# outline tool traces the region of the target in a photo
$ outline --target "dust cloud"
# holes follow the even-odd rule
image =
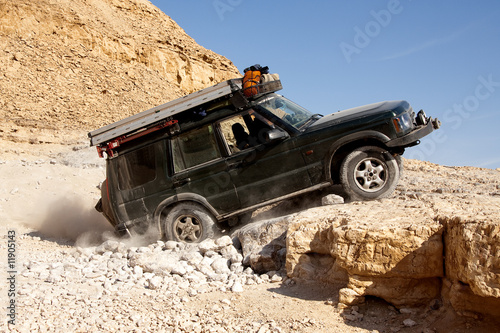
[[[134,229],[130,230],[130,236],[119,237],[114,234],[112,237],[106,238],[118,241],[124,243],[127,248],[134,247],[138,247],[147,246],[154,243],[160,239],[160,232],[157,226],[153,225],[149,225],[146,230],[143,230],[140,232],[135,231]]]
[[[128,247],[135,247],[146,246],[155,242],[160,239],[160,233],[157,226],[150,226],[144,229],[139,232],[132,230],[130,235],[119,236],[114,232],[114,228],[105,218],[102,214],[96,211],[94,207],[95,203],[90,202],[87,198],[83,199],[75,195],[68,195],[49,201],[42,199],[35,205],[37,208],[37,213],[27,213],[26,215],[28,222],[24,222],[25,226],[35,230],[35,233],[42,238],[54,241],[66,243],[80,247],[85,247],[96,246],[108,240],[115,240],[123,243]]]
[[[56,199],[45,204],[41,203],[37,205],[42,212],[38,214],[38,218],[34,217],[31,223],[27,223],[29,227],[35,229],[41,236],[62,241],[69,241],[81,246],[86,246],[99,243],[109,237],[113,234],[113,228],[105,218],[100,213],[95,210],[93,205],[87,204],[87,200],[82,200],[75,196],[64,196]]]

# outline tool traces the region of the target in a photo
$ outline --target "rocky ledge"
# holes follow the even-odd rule
[[[287,277],[301,281],[318,280],[324,282],[344,284],[339,296],[339,304],[352,305],[363,302],[366,296],[375,296],[383,299],[398,307],[429,305],[433,307],[450,306],[460,315],[476,317],[480,315],[500,316],[500,208],[499,173],[493,170],[482,174],[487,176],[481,179],[474,178],[474,168],[449,168],[418,162],[408,161],[406,175],[393,198],[370,202],[357,202],[313,208],[279,219],[255,223],[241,230],[238,234],[243,246],[243,254],[248,264],[257,271],[286,268]],[[420,184],[418,193],[412,184]],[[462,182],[453,182],[459,175]],[[249,235],[266,235],[256,237]]]

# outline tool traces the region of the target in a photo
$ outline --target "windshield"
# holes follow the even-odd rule
[[[282,96],[276,94],[272,94],[261,101],[257,104],[277,117],[281,119],[286,123],[298,129],[309,123],[309,120],[314,119],[316,115],[313,114],[306,109],[302,107]]]

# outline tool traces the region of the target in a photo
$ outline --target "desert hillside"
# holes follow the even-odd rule
[[[53,142],[70,142],[84,136],[86,132],[189,93],[239,75],[238,71],[231,61],[200,46],[190,37],[170,18],[146,0],[42,0],[38,1],[16,0],[0,0],[0,120],[0,138],[34,143]]]

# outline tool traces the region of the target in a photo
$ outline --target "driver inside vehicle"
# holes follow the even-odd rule
[[[236,141],[237,148],[240,150],[246,149],[250,146],[249,141],[249,134],[248,134],[240,123],[236,123],[232,125],[232,129],[233,135]]]

